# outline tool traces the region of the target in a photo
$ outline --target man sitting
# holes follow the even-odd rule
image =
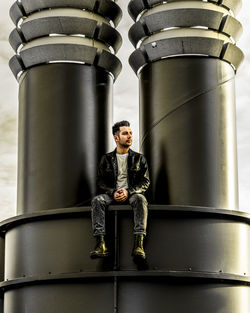
[[[146,235],[147,217],[148,214],[147,201],[144,195],[150,184],[147,162],[143,155],[130,149],[132,142],[132,133],[129,121],[122,121],[115,124],[112,128],[114,139],[116,143],[116,149],[112,152],[106,154],[102,157],[98,168],[97,183],[103,193],[93,198],[91,212],[92,220],[93,234],[97,239],[97,244],[95,248],[90,254],[91,258],[100,258],[107,257],[109,253],[105,243],[105,214],[106,210],[111,203],[121,203],[128,201],[132,208],[134,213],[134,232],[135,238],[132,256],[141,259],[145,259],[146,255],[143,246],[143,240]]]

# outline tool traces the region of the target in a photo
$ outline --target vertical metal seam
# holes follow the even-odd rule
[[[118,285],[117,287],[118,282],[117,276],[116,275],[114,278],[114,313],[118,313]]]
[[[114,261],[114,270],[118,270],[119,268],[119,246],[118,229],[118,214],[117,210],[115,210],[114,217],[114,237],[115,241],[114,246],[115,250]]]

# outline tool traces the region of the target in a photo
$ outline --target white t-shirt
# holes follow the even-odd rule
[[[125,188],[123,189],[128,189],[127,174],[127,165],[128,153],[124,154],[116,154],[118,166],[118,171],[117,184],[116,188],[118,189]]]

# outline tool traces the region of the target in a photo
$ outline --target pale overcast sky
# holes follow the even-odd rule
[[[0,211],[0,220],[15,215],[16,205],[16,189],[17,135],[18,85],[14,77],[8,67],[8,61],[14,53],[8,42],[8,36],[14,26],[9,17],[8,11],[14,1],[11,0],[1,0],[0,5],[0,108]],[[244,32],[240,40],[237,45],[242,49],[245,54],[245,60],[237,74],[236,81],[237,134],[238,138],[238,157],[239,179],[240,210],[250,212],[250,203],[249,199],[250,183],[250,166],[249,162],[250,150],[250,105],[249,101],[250,97],[250,73],[249,69],[250,59],[250,53],[249,49],[250,45],[250,5],[247,0],[243,0],[243,7],[237,18],[243,24]],[[129,28],[133,23],[132,19],[128,16],[126,9],[128,1],[121,0],[117,2],[122,7],[124,14],[122,21],[118,29],[121,33],[123,37],[123,45],[118,55],[123,64],[123,70],[116,83],[114,89],[114,121],[122,119],[126,116],[131,121],[135,136],[133,148],[138,150],[138,83],[135,75],[130,68],[127,60],[133,49],[127,38],[127,33]]]

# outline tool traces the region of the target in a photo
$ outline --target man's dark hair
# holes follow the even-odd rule
[[[123,121],[118,122],[113,125],[112,130],[113,135],[115,135],[117,131],[121,130],[120,129],[120,127],[124,126],[128,126],[129,128],[130,124],[128,121],[123,120]]]

